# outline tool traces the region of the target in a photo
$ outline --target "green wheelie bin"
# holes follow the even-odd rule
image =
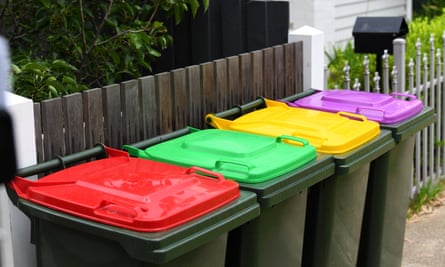
[[[230,232],[228,242],[226,258],[226,267],[249,266],[255,267],[282,266],[301,266],[306,210],[307,194],[308,188],[334,174],[335,168],[332,156],[317,155],[315,148],[308,143],[306,139],[283,135],[274,138],[270,137],[227,130],[186,128],[181,130],[133,144],[124,146],[124,150],[128,150],[131,155],[148,159],[186,166],[197,166],[217,172],[239,183],[241,190],[254,192],[260,205],[260,216]],[[295,145],[287,144],[294,141]]]
[[[228,236],[228,232],[259,216],[259,207],[254,193],[241,191],[237,182],[226,179],[220,174],[195,167],[187,168],[169,164],[130,157],[126,152],[101,146],[90,149],[18,170],[18,174],[7,187],[8,194],[13,203],[31,219],[31,231],[32,241],[36,246],[37,265],[43,267],[63,266],[70,267],[103,267],[108,266],[143,267],[167,267],[188,266],[192,267],[224,266]],[[52,171],[37,180],[22,178],[37,174],[46,173]]]
[[[230,110],[215,114],[208,114],[206,118],[209,125],[216,128],[242,131],[270,136],[289,135],[304,138],[316,147],[319,154],[333,156],[335,164],[335,173],[329,177],[311,186],[308,191],[306,218],[304,237],[302,266],[355,266],[357,261],[369,170],[371,162],[393,148],[394,144],[390,131],[380,129],[377,123],[369,121],[365,117],[349,113],[343,113],[334,114],[326,112],[294,108],[282,102],[260,98],[254,101]]]

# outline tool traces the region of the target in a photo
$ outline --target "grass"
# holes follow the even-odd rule
[[[443,201],[445,197],[445,180],[441,179],[438,183],[434,183],[429,182],[426,186],[423,186],[418,194],[415,198],[410,201],[407,217],[409,219],[413,218],[413,217],[432,212],[433,208],[443,205]]]

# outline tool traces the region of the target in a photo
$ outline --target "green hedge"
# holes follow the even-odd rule
[[[0,6],[1,32],[10,42],[13,69],[13,87],[16,93],[37,101],[83,90],[87,88],[94,88],[141,76],[142,73],[148,73],[152,64],[173,41],[162,21],[171,17],[178,23],[186,12],[190,12],[195,15],[200,5],[207,9],[210,0],[156,0],[146,1],[138,0],[116,1],[52,0],[23,0],[21,1],[1,1]]]

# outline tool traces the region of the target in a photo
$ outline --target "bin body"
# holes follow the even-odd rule
[[[222,175],[197,168],[185,168],[164,163],[131,158],[123,151],[108,149],[110,157],[81,164],[50,174],[36,181],[16,177],[8,188],[8,193],[13,203],[30,218],[32,223],[31,233],[37,250],[37,262],[39,266],[202,266],[224,266],[227,237],[228,232],[259,215],[259,206],[254,193],[240,191],[237,183],[225,179]]]
[[[302,266],[355,266],[357,261],[362,221],[370,165],[371,161],[377,158],[392,148],[394,144],[389,131],[384,130],[380,131],[377,123],[368,121],[362,117],[351,116],[347,113],[333,114],[325,112],[296,109],[275,101],[266,100],[266,108],[256,110],[241,116],[232,121],[220,118],[216,115],[208,115],[207,120],[211,126],[226,129],[233,129],[272,136],[278,136],[282,134],[291,134],[305,138],[316,147],[318,152],[322,151],[324,155],[331,155],[335,163],[335,173],[311,186],[308,191],[306,218],[303,248]]]
[[[380,127],[391,131],[396,144],[394,148],[371,163],[371,168],[366,203],[364,222],[362,229],[362,237],[360,247],[359,261],[358,262],[360,266],[401,266],[406,222],[406,215],[408,210],[410,197],[411,178],[413,171],[413,163],[414,147],[416,139],[416,133],[434,122],[435,118],[434,108],[424,107],[422,111],[414,116],[402,122],[390,125],[384,124]]]
[[[309,90],[305,94],[297,95],[291,97],[289,105],[333,112],[346,111],[359,113],[366,116],[370,119],[381,123],[381,128],[391,132],[396,145],[386,153],[371,162],[363,223],[360,243],[358,263],[359,266],[400,266],[402,259],[406,217],[410,195],[410,179],[412,172],[415,138],[415,134],[430,124],[436,119],[433,109],[428,107],[423,107],[422,102],[412,95],[398,93],[382,94],[344,90],[333,90],[325,91]]]
[[[226,266],[270,266],[276,264],[283,266],[301,266],[304,227],[306,210],[307,188],[334,173],[334,165],[331,156],[317,156],[314,147],[305,145],[299,146],[285,144],[283,139],[279,139],[246,133],[213,129],[208,129],[195,132],[151,146],[141,150],[126,146],[130,153],[136,156],[173,163],[185,166],[195,165],[200,162],[199,167],[218,170],[227,177],[238,182],[242,190],[254,192],[260,205],[260,216],[245,224],[235,229],[229,233],[226,260]],[[234,170],[235,164],[223,166],[217,162],[237,162],[249,165],[251,167]],[[241,170],[248,172],[240,175]]]

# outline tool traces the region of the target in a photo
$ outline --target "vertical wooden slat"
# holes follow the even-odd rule
[[[170,132],[173,130],[173,122],[172,124],[173,117],[173,113],[172,109],[173,105],[173,98],[171,88],[171,77],[170,73],[161,73],[156,75],[155,76],[155,85],[157,89],[157,105],[159,105],[159,111],[160,133],[162,134]]]
[[[43,161],[44,161],[44,151],[43,147],[42,130],[42,123],[41,108],[41,104],[39,103],[34,103],[33,107],[34,111],[34,118],[35,134],[36,150],[36,154],[37,162],[39,163]]]
[[[273,47],[274,55],[274,65],[275,75],[274,80],[275,94],[276,92],[275,98],[282,98],[286,97],[285,84],[285,70],[284,72],[285,67],[284,62],[285,62],[284,57],[284,48],[281,44],[280,46],[275,46]]]
[[[222,111],[228,109],[229,105],[228,103],[229,101],[229,95],[228,86],[227,79],[228,81],[227,74],[227,64],[226,60],[222,59],[218,60],[214,60],[215,67],[215,75],[216,81],[215,86],[217,97],[217,112]]]
[[[294,65],[295,59],[295,48],[294,43],[284,44],[284,50],[285,70],[284,68],[285,74],[285,95],[288,96],[295,94],[295,69]]]
[[[240,81],[242,93],[242,99],[241,104],[249,102],[255,99],[253,90],[252,89],[252,84],[251,80],[252,72],[252,62],[251,55],[247,53],[246,53],[239,55],[240,63]]]
[[[118,84],[111,85],[105,86],[102,90],[104,109],[104,126],[105,144],[111,147],[118,148],[123,144],[122,135],[122,125],[121,108],[121,104],[120,85]]]
[[[84,91],[83,95],[84,99],[84,116],[85,124],[86,148],[89,148],[93,146],[98,143],[104,143],[105,139],[104,131],[103,116],[102,93],[101,88],[89,89],[91,90]]]
[[[264,76],[263,63],[263,55],[261,50],[257,50],[259,51],[254,51],[251,53],[252,59],[252,81],[251,83],[253,91],[254,98],[256,98],[264,95],[263,74]]]
[[[205,63],[201,65],[202,81],[203,108],[204,114],[213,113],[219,112],[217,108],[217,95],[215,85],[215,78],[214,63]]]
[[[305,90],[311,88],[304,88],[303,85],[303,42],[298,42],[294,44],[295,48],[295,62],[294,67],[295,87],[295,93],[303,92]]]
[[[189,125],[193,127],[200,128],[204,128],[206,124],[205,124],[204,120],[203,101],[201,83],[201,74],[199,66],[191,66],[186,68],[187,77],[188,97],[189,101],[188,104],[190,108],[189,111]]]
[[[228,58],[227,59],[227,63],[228,87],[229,101],[228,103],[229,107],[234,107],[232,106],[243,104],[242,101],[242,93],[240,81],[240,68],[239,57],[233,56]]]
[[[173,114],[174,130],[178,129],[183,128],[188,125],[189,110],[188,101],[188,97],[186,83],[186,73],[185,69],[177,69],[172,71],[173,87],[174,110]]]
[[[159,104],[157,101],[155,86],[155,81],[154,76],[147,76],[145,77],[139,78],[140,98],[141,111],[142,115],[141,117],[142,123],[142,138],[147,139],[156,136],[160,134],[159,129],[159,120],[160,116],[158,106],[159,108]]]
[[[263,50],[263,56],[264,68],[263,83],[264,91],[263,96],[267,98],[274,99],[276,98],[276,93],[274,89],[274,77],[275,73],[274,64],[274,57],[273,48],[267,48]]]
[[[84,127],[83,112],[83,108],[82,93],[76,93],[62,97],[63,109],[65,125],[65,133],[66,153],[70,154],[81,151],[85,149],[85,136]]]
[[[134,143],[140,141],[139,130],[139,103],[138,88],[138,84],[137,80],[130,80],[121,83],[122,118],[123,126],[123,143],[125,144]]]
[[[63,128],[64,128],[63,121],[63,117],[62,102],[61,98],[52,98],[54,99],[45,100],[41,102],[42,127],[43,137],[44,159],[45,161],[53,158],[56,156],[65,154],[65,148]]]

